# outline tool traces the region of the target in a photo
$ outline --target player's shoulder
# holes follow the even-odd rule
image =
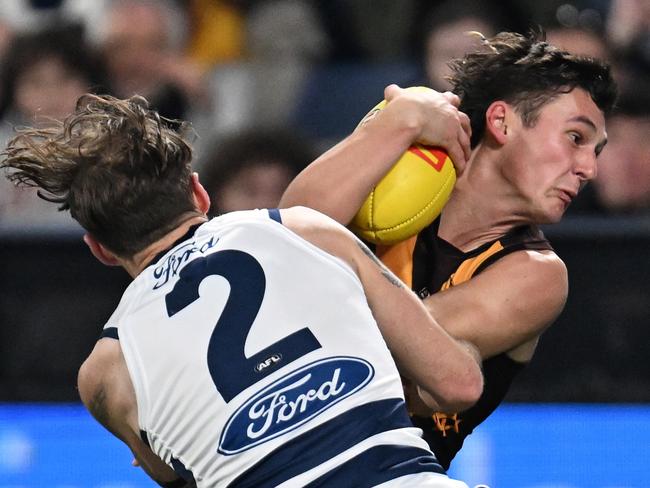
[[[306,207],[297,206],[284,209],[281,210],[281,215],[282,223],[289,229],[307,239],[310,240],[315,238],[321,240],[325,238],[331,239],[352,240],[353,238],[351,232],[339,223],[326,215],[313,209]]]
[[[503,261],[512,265],[523,266],[530,269],[553,278],[568,277],[566,265],[563,260],[551,249],[524,249],[512,253],[504,257]]]
[[[488,267],[494,269],[514,269],[520,272],[526,270],[532,273],[538,273],[544,276],[556,278],[567,277],[567,269],[563,260],[552,249],[521,249],[505,255],[501,257]]]
[[[107,393],[113,390],[111,383],[114,379],[114,367],[122,360],[122,356],[119,341],[108,338],[98,340],[90,355],[83,363],[79,369],[77,383],[80,397],[82,401],[93,415],[104,424],[106,424],[100,419],[108,414],[105,411],[107,399]]]
[[[326,252],[343,259],[350,264],[353,264],[358,240],[348,229],[328,216],[310,208],[297,206],[281,210],[282,222],[287,228],[302,238]]]
[[[547,249],[543,250],[523,249],[508,254],[499,259],[487,268],[484,274],[491,274],[505,286],[512,277],[523,278],[531,284],[547,290],[546,295],[556,295],[557,300],[564,300],[568,294],[568,272],[565,263],[553,250]]]
[[[318,211],[308,207],[300,206],[294,206],[286,208],[280,210],[283,223],[297,226],[312,227],[320,228],[325,231],[336,232],[346,228],[328,216]]]

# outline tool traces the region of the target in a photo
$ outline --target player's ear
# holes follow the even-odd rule
[[[485,132],[491,136],[491,138],[499,144],[503,144],[506,142],[508,134],[508,118],[510,107],[505,101],[498,100],[489,105],[485,115],[486,119]]]
[[[195,204],[196,208],[202,213],[207,214],[210,207],[210,198],[208,193],[201,183],[200,184],[198,173],[194,172],[191,177],[192,190]]]
[[[83,240],[89,248],[92,254],[103,264],[109,266],[119,266],[120,262],[114,254],[108,250],[101,244],[90,234],[84,234]]]

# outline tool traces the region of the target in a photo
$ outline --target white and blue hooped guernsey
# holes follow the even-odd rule
[[[360,281],[350,267],[281,226],[278,210],[258,210],[227,214],[197,227],[144,270],[128,287],[103,333],[119,339],[135,390],[142,435],[153,451],[185,478],[194,477],[198,487],[369,487],[373,486],[464,487],[463,483],[448,479],[407,415],[399,374],[368,306]]]

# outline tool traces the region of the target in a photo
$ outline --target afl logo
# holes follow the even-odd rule
[[[261,362],[254,367],[255,371],[259,373],[263,371],[267,368],[274,365],[279,362],[280,362],[282,358],[282,354],[273,354],[273,355]]]
[[[279,379],[245,402],[229,419],[221,435],[218,450],[221,454],[232,455],[249,449],[293,430],[321,414],[326,410],[366,386],[374,375],[374,368],[365,360],[349,357],[334,357],[309,364]],[[270,358],[257,365],[256,369],[271,359]]]

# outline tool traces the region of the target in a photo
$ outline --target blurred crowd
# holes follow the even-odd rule
[[[392,82],[446,89],[447,61],[477,46],[478,38],[466,33],[477,30],[487,37],[505,29],[522,32],[542,26],[549,41],[571,52],[607,59],[612,64],[621,92],[620,104],[608,122],[609,143],[602,154],[598,178],[578,198],[571,212],[578,214],[650,214],[650,0],[499,1],[475,0],[106,0],[3,0],[0,4],[0,144],[3,148],[19,126],[47,124],[71,111],[78,96],[87,91],[125,97],[140,93],[165,117],[192,122],[197,168],[213,198],[213,213],[276,205],[287,183],[320,152],[352,130],[367,109],[382,98],[382,85]],[[68,216],[35,199],[31,191],[12,187],[4,178],[0,178],[0,225],[73,225]]]

